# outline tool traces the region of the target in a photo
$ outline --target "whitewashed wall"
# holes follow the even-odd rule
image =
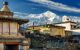
[[[71,30],[71,24],[69,23],[63,23],[61,24],[56,24],[57,26],[61,26],[65,27],[65,30]]]
[[[80,29],[76,29],[74,30],[70,30],[72,31],[72,35],[80,35]]]

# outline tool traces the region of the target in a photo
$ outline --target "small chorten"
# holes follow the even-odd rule
[[[0,17],[12,17],[13,15],[13,11],[12,13],[8,7],[8,2],[3,2],[3,6],[0,12]]]
[[[72,20],[68,17],[66,16],[63,16],[62,19],[63,22],[67,22]]]

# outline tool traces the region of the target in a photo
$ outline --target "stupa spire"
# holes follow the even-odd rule
[[[0,12],[0,17],[12,17],[13,15],[13,11],[12,13],[8,7],[8,2],[4,1],[3,2],[3,6]]]
[[[3,6],[1,10],[2,11],[10,12],[10,9],[8,7],[8,2],[4,1],[3,4]]]

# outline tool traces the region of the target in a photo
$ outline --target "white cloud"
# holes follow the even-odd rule
[[[68,16],[73,20],[71,21],[78,22],[80,23],[80,17],[76,16]]]
[[[49,0],[31,0],[29,1],[36,2],[42,4],[42,6],[48,7],[48,8],[60,11],[73,12],[75,12],[80,13],[80,9],[79,8],[71,7],[67,5],[65,5],[61,3],[54,2]]]
[[[14,12],[14,17],[16,18],[20,18],[25,19],[25,16],[30,15],[28,13],[24,13],[18,12]]]
[[[33,0],[31,1],[36,1],[41,2],[39,1],[43,2],[49,1],[51,0]]]
[[[69,16],[65,15],[63,16],[62,15],[62,19],[64,17],[67,17],[71,20],[69,21],[78,22],[80,23],[80,17],[76,16]]]

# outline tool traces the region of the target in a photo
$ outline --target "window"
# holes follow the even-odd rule
[[[44,34],[50,33],[50,31],[48,30],[40,30],[41,33]]]
[[[71,29],[75,29],[77,27],[75,25],[71,25]]]
[[[3,24],[3,34],[9,34],[9,23],[5,22]]]
[[[18,30],[17,29],[17,23],[10,23],[10,33],[13,34],[17,34]]]

